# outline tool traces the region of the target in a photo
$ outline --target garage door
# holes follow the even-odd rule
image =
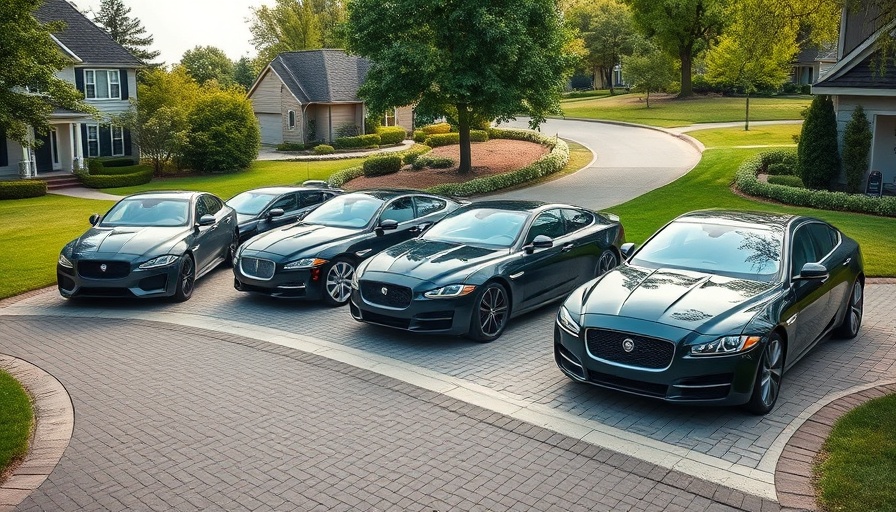
[[[282,123],[280,114],[264,114],[258,113],[257,115],[260,126],[261,144],[275,145],[283,142]]]

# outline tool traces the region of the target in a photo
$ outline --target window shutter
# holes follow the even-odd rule
[[[108,125],[101,125],[98,130],[99,144],[99,153],[101,157],[106,157],[112,155],[112,150],[111,131]]]
[[[80,126],[81,130],[82,153],[84,158],[88,158],[89,152],[88,146],[88,142],[87,125],[82,123]]]
[[[84,75],[84,68],[75,68],[75,83],[76,87],[79,91],[83,93],[85,92]]]
[[[123,132],[124,153],[127,157],[132,155],[132,146],[131,133],[129,129],[125,128],[124,127]]]
[[[8,150],[7,146],[8,142],[6,138],[6,134],[4,129],[0,126],[0,167],[4,167],[8,165]]]
[[[121,98],[123,100],[129,100],[128,77],[128,68],[120,68],[119,71],[119,79]]]

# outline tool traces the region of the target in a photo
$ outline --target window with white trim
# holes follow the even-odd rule
[[[383,126],[396,126],[396,109],[390,109],[392,110],[387,110],[384,116],[383,122]]]
[[[112,125],[110,128],[112,143],[112,156],[122,156],[125,154],[124,145],[124,140],[123,127],[119,126]]]
[[[289,110],[288,113],[288,121],[287,119],[288,126],[288,130],[294,130],[296,126],[296,114],[294,110]]]
[[[119,70],[115,69],[108,70],[96,69],[88,69],[84,71],[85,97],[88,99],[121,99],[121,94]]]
[[[98,157],[100,152],[99,145],[99,125],[87,125],[87,137],[88,157]]]

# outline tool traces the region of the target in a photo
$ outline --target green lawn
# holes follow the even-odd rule
[[[11,462],[26,455],[33,422],[33,413],[30,398],[20,384],[6,371],[0,370],[0,475],[3,475],[4,471]]]
[[[238,193],[257,187],[277,185],[293,185],[310,179],[325,180],[335,171],[361,165],[363,158],[314,161],[257,161],[244,171],[234,173],[170,178],[156,178],[149,183],[137,186],[103,190],[111,194],[123,195],[152,190],[196,190],[214,193],[226,200]]]
[[[786,125],[777,125],[752,126],[748,132],[741,128],[721,129],[707,129],[687,132],[687,134],[700,140],[707,149],[738,146],[785,146],[797,148],[792,136],[800,134],[800,125],[784,124]]]
[[[844,415],[835,425],[823,448],[823,461],[815,467],[816,487],[820,505],[830,511],[892,512],[896,509],[896,481],[893,477],[896,472],[896,395],[889,395],[868,402]]]
[[[664,127],[684,126],[697,123],[722,122],[740,122],[744,120],[745,110],[745,98],[711,97],[701,97],[679,100],[668,96],[651,98],[650,109],[646,107],[643,94],[633,93],[624,95],[583,100],[579,99],[563,100],[560,105],[566,118],[615,120]],[[799,120],[801,111],[811,103],[811,96],[795,96],[794,97],[750,98],[750,121],[771,120]]]

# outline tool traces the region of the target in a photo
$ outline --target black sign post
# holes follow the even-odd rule
[[[872,171],[869,175],[867,181],[865,193],[867,196],[876,197],[881,197],[883,189],[882,175],[880,171]]]

